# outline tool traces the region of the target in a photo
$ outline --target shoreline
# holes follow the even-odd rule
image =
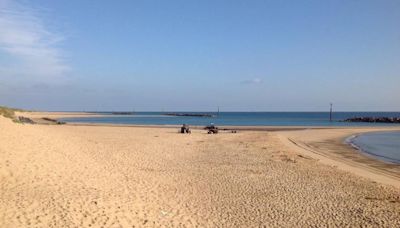
[[[378,154],[374,151],[370,151],[357,144],[355,141],[357,138],[366,134],[385,133],[396,132],[400,132],[399,130],[386,130],[382,131],[378,131],[363,133],[353,134],[355,135],[350,136],[345,139],[345,143],[346,143],[356,150],[363,154],[364,155],[388,164],[399,165],[400,165],[400,163],[399,159],[396,159],[388,157]]]
[[[348,128],[400,128],[400,125],[396,124],[388,124],[386,125],[371,126],[365,125],[344,126],[340,125],[274,125],[218,125],[219,128],[224,128],[228,130],[265,130],[296,129],[325,129]],[[128,115],[107,114],[92,112],[16,112],[19,114],[37,121],[37,122],[49,124],[49,122],[45,121],[43,122],[42,118],[49,118],[64,122],[66,122],[62,119],[68,118],[83,117],[124,117]],[[114,126],[145,127],[158,127],[163,128],[180,127],[184,122],[181,124],[143,124],[121,123],[82,122],[79,122],[68,121],[67,124],[71,125],[94,126]],[[192,128],[196,129],[200,129],[208,124],[202,125],[193,125],[189,124]],[[343,122],[342,120],[337,122]]]
[[[346,139],[355,135],[359,135],[364,133],[389,131],[385,129],[361,129],[343,129],[349,131],[335,134],[333,137],[324,137],[327,133],[325,132],[316,134],[321,134],[320,138],[316,139],[315,134],[308,137],[298,137],[297,132],[283,132],[281,139],[287,146],[300,153],[304,153],[312,158],[317,160],[323,164],[330,166],[336,167],[340,169],[374,181],[382,184],[394,186],[400,189],[400,165],[396,164],[388,163],[368,155],[345,142]]]
[[[300,126],[295,126],[291,125],[283,126],[267,125],[263,126],[257,125],[218,125],[219,129],[235,130],[258,131],[271,131],[288,130],[321,129],[335,129],[358,128],[363,128],[367,129],[372,128],[389,128],[400,129],[400,125],[374,126],[328,126],[320,125],[310,126],[306,125]],[[110,116],[106,115],[97,113],[75,112],[18,112],[18,114],[35,120],[45,118],[50,118],[61,121],[65,118],[82,117],[99,117]],[[166,125],[158,124],[136,124],[114,123],[101,123],[79,122],[66,122],[67,125],[82,126],[101,126],[124,127],[140,127],[163,128],[172,128],[181,127],[183,124],[164,124]],[[189,125],[190,127],[196,129],[203,129],[206,125]],[[123,115],[112,115],[114,117],[125,116]]]

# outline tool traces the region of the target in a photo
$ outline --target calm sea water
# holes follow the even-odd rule
[[[400,164],[400,131],[392,131],[390,132],[380,132],[368,133],[362,134],[353,138],[349,139],[349,142],[354,146],[355,146],[365,153],[378,159],[382,160],[386,162]]]
[[[159,112],[138,112],[133,115],[114,115],[113,114],[101,112],[107,116],[99,117],[71,118],[66,118],[61,120],[68,122],[89,123],[128,124],[147,125],[179,125],[183,124],[196,125],[207,125],[211,123],[218,125],[223,125],[230,126],[234,125],[239,126],[378,126],[387,125],[389,124],[375,123],[354,123],[342,122],[340,121],[350,117],[372,116],[377,117],[381,116],[390,117],[396,117],[400,116],[400,113],[390,112],[338,112],[334,113],[333,120],[335,121],[329,122],[329,112],[221,112],[218,116],[212,117],[179,117],[162,115],[165,113]],[[217,113],[206,113],[209,114],[217,115]],[[187,113],[197,113],[195,112],[184,112]]]

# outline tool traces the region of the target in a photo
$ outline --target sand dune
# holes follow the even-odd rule
[[[387,185],[382,185],[373,181],[322,163],[299,154],[281,140],[280,132],[241,132],[234,134],[207,135],[204,131],[195,130],[191,135],[180,135],[175,129],[159,128],[139,128],[96,126],[21,125],[0,116],[0,227],[221,227],[251,227],[362,226],[400,227],[400,189]]]

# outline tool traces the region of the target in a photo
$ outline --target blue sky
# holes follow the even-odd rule
[[[0,0],[0,104],[31,109],[62,110],[185,110],[208,111],[220,106],[222,111],[324,111],[329,109],[329,103],[333,102],[336,110],[349,111],[400,111],[400,0],[352,1],[182,1],[82,1],[78,0],[60,1],[47,0],[27,1]]]

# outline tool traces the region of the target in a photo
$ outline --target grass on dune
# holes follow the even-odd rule
[[[5,116],[3,117],[9,118],[15,121],[16,120],[15,113],[17,111],[22,111],[21,109],[9,108],[10,107],[0,106],[0,115]]]

